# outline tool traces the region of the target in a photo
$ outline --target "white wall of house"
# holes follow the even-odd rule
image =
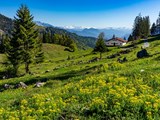
[[[106,41],[106,45],[109,46],[122,46],[126,44],[126,43],[116,40],[109,40],[111,41]]]

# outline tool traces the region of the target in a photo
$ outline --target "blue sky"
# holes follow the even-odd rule
[[[144,16],[145,16],[149,15],[150,17],[151,23],[156,21],[155,20],[157,19],[160,9],[159,4],[160,6],[160,0],[4,0],[0,2],[0,13],[12,18],[15,16],[17,10],[21,4],[26,4],[29,8],[34,16],[34,20],[49,23],[55,26],[77,26],[102,28],[109,27],[125,27],[132,28],[133,22],[136,16],[140,13]]]

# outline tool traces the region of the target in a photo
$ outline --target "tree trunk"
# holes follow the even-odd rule
[[[29,73],[29,63],[25,63],[25,67],[26,73]]]
[[[100,52],[100,59],[102,59],[102,52]]]
[[[17,76],[18,70],[18,66],[16,65],[13,66],[14,70],[14,74],[13,72],[14,76]]]

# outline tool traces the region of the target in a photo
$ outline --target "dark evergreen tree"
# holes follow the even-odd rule
[[[142,18],[140,13],[135,19],[134,22],[132,36],[133,34],[134,39],[139,39],[141,37],[142,23]]]
[[[147,38],[150,34],[150,23],[149,16],[145,16],[147,17],[143,17],[141,26],[142,26],[141,34],[141,38]]]
[[[23,4],[17,12],[17,17],[15,17],[14,22],[14,28],[11,40],[10,39],[9,44],[7,50],[7,56],[9,60],[13,66],[15,70],[15,74],[18,69],[18,66],[21,64],[19,63],[24,63],[25,65],[25,69],[26,73],[29,73],[29,66],[35,56],[35,49],[38,37],[38,32],[35,28],[35,24],[33,21],[33,17],[30,13],[29,9],[24,5]]]
[[[106,51],[107,51],[107,49],[104,39],[104,33],[100,33],[97,40],[96,45],[94,49],[94,51],[99,52],[100,52],[100,59],[102,59],[102,53]]]
[[[22,47],[23,45],[22,50],[22,55],[21,53],[22,59],[22,63],[23,61],[25,65],[25,69],[26,73],[29,73],[29,66],[35,56],[34,53],[35,49],[35,45],[38,38],[38,32],[35,28],[35,23],[33,21],[33,16],[31,15],[29,10],[27,6],[24,5],[23,4],[17,12],[17,19],[15,16],[15,23],[16,23],[15,25],[19,28],[20,32],[18,36],[18,37],[21,41]]]
[[[129,42],[134,40],[132,35],[130,33],[130,36],[128,38],[128,42]]]
[[[153,23],[151,29],[151,34],[153,35],[156,31],[156,25],[157,24]]]
[[[143,17],[142,17],[140,13],[135,19],[133,27],[133,30],[132,34],[134,39],[136,40],[141,38],[145,38],[149,36],[150,34],[150,21],[149,16]]]
[[[150,34],[150,25],[151,27],[150,23],[150,19],[148,15],[146,18],[146,33],[145,37],[148,37]]]

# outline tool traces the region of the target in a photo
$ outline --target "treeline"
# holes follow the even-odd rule
[[[39,40],[43,42],[41,43],[47,43],[56,44],[64,46],[68,47],[65,49],[72,52],[74,52],[77,48],[77,46],[75,42],[70,36],[63,33],[64,34],[53,33],[49,30],[47,29],[45,30],[40,32],[39,29],[38,39],[41,39]],[[4,53],[5,51],[5,47],[6,37],[10,36],[12,35],[6,34],[2,34],[4,35],[0,35],[0,53]]]
[[[64,34],[60,34],[54,33],[50,30],[48,28],[45,32],[41,33],[40,34],[40,39],[41,39],[43,43],[50,43],[57,44],[68,47],[68,50],[74,52],[77,48],[77,46],[74,40],[69,36],[63,33]]]
[[[132,34],[129,36],[128,41],[131,41],[143,38],[147,38],[150,34],[150,20],[149,16],[142,17],[140,13],[137,17],[136,15],[136,18],[135,18],[133,27]]]
[[[40,29],[41,37],[43,37],[43,40],[41,40],[45,43],[51,43],[65,45],[63,44],[64,42],[62,41],[66,41],[66,37],[68,40],[68,36],[71,40],[73,40],[76,45],[78,49],[86,49],[90,47],[93,48],[95,47],[96,38],[91,37],[87,37],[79,36],[77,34],[66,31],[66,30],[55,27],[48,27]],[[56,36],[59,35],[60,40],[57,40],[58,37]],[[61,39],[64,38],[64,40]]]

